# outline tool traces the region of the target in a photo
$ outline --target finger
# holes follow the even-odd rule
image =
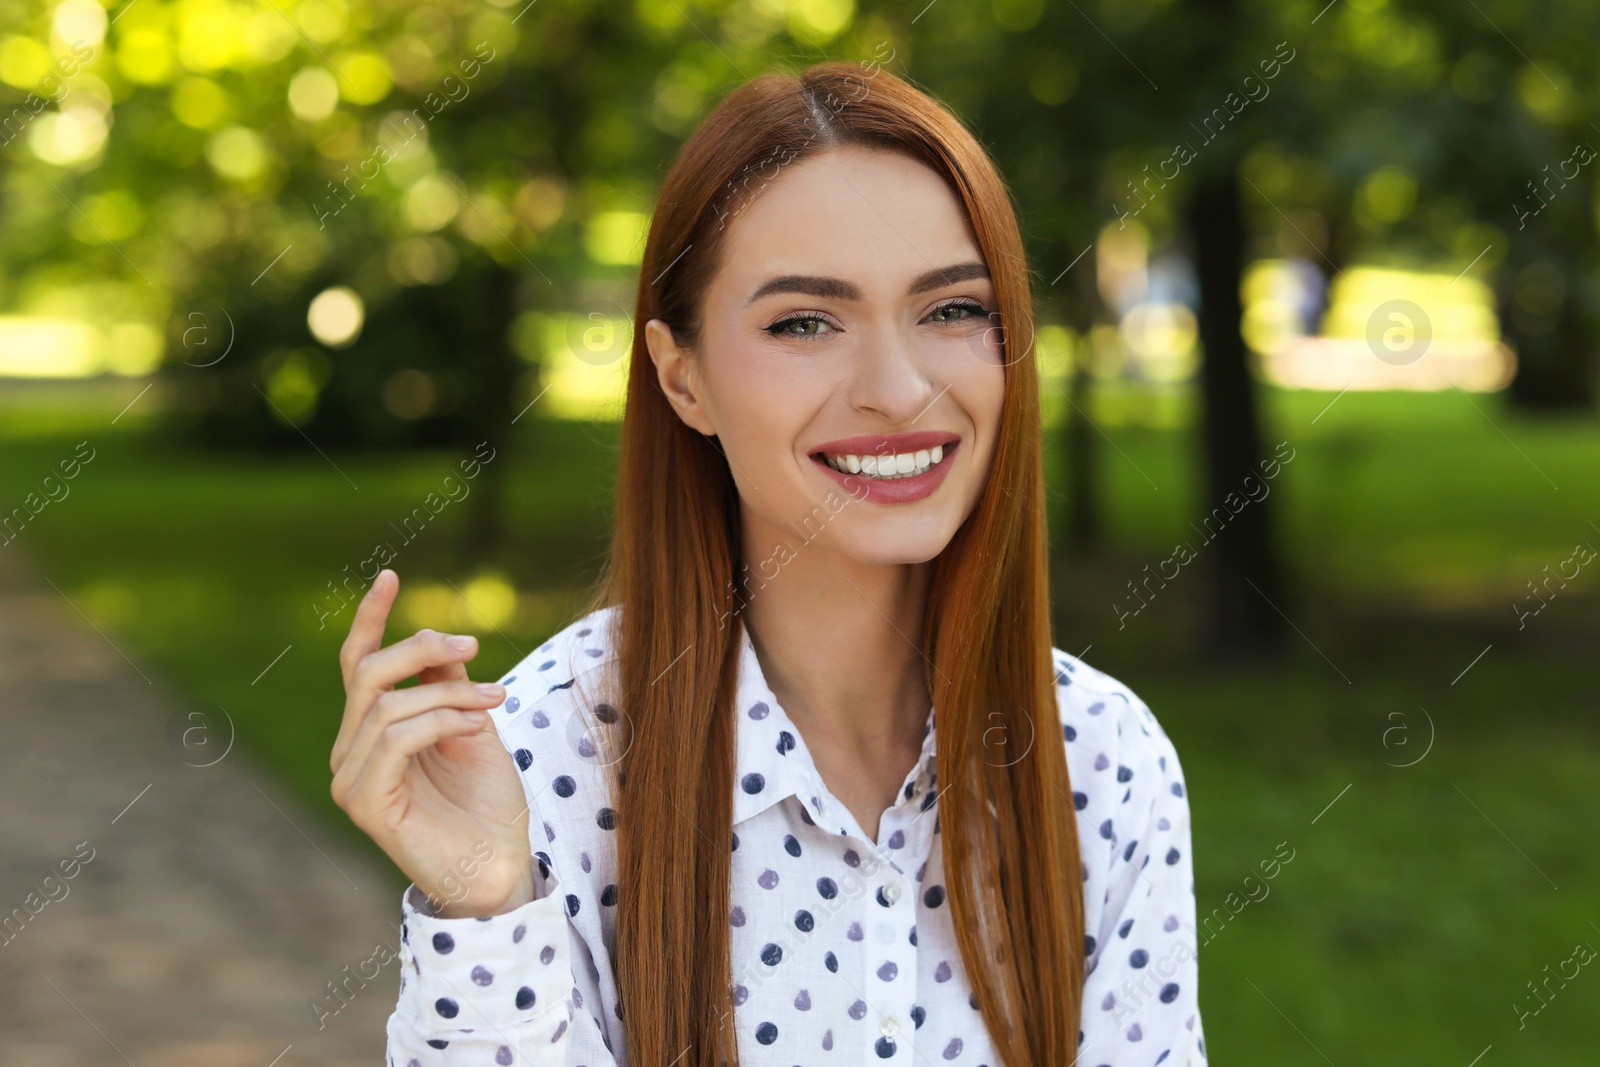
[[[373,580],[372,584],[357,606],[346,638],[341,647],[339,656],[343,682],[347,695],[339,728],[330,755],[330,766],[336,773],[362,716],[368,711],[370,701],[364,703],[352,698],[351,690],[358,663],[366,656],[380,649],[388,615],[398,590],[398,574],[384,567]]]
[[[449,634],[426,627],[411,636],[367,654],[356,664],[349,688],[350,695],[367,694],[369,700],[429,668],[462,663],[475,657],[479,646],[476,638],[470,635]]]
[[[437,682],[467,679],[469,676],[464,663],[457,662],[427,667],[418,673],[417,678],[419,683],[424,684]]]
[[[345,711],[330,760],[331,766],[341,761],[352,740],[377,699],[400,683],[429,667],[457,664],[476,655],[478,643],[472,636],[449,635],[425,628],[412,636],[365,655],[356,663],[348,684]]]
[[[369,825],[378,819],[383,798],[392,796],[401,785],[413,757],[447,737],[468,735],[489,727],[489,716],[483,711],[464,712],[453,708],[436,708],[425,713],[392,724],[385,728],[364,764],[350,764],[358,769],[351,786],[342,791],[336,777],[334,798],[359,826],[370,833]]]
[[[482,683],[484,689],[467,680],[455,680],[392,690],[381,695],[355,731],[341,762],[359,768],[368,757],[373,746],[386,728],[396,723],[441,707],[463,710],[485,710],[497,706],[505,700],[505,689],[497,683]]]
[[[353,616],[349,632],[340,649],[340,663],[345,685],[348,691],[356,665],[364,656],[381,648],[387,618],[398,589],[398,575],[390,569],[385,568],[380,571],[359,603]]]
[[[340,759],[340,767],[335,769],[336,774],[347,764],[353,769],[360,768],[385,730],[395,724],[440,708],[450,708],[462,710],[486,710],[497,706],[505,700],[505,689],[497,683],[483,683],[482,687],[467,680],[454,680],[393,690],[381,695],[358,727]]]

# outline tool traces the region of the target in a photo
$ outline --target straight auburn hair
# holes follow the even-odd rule
[[[1005,1067],[1060,1067],[1076,1059],[1085,964],[1083,866],[1059,716],[1050,624],[1041,440],[1031,292],[1024,248],[1006,184],[977,140],[946,107],[889,72],[837,61],[757,78],[736,88],[692,133],[665,179],[647,235],[638,284],[620,449],[614,532],[606,567],[586,610],[612,606],[614,660],[603,683],[615,704],[605,721],[623,721],[625,751],[610,761],[618,866],[613,962],[629,1063],[636,1067],[738,1065],[729,921],[737,676],[741,647],[739,498],[720,444],[683,423],[660,390],[641,326],[660,317],[692,354],[700,334],[702,299],[717,269],[723,236],[744,206],[784,169],[836,146],[903,152],[938,172],[963,204],[995,287],[1006,376],[1000,431],[985,487],[973,511],[937,558],[920,642],[936,716],[939,831],[954,929],[977,1007]]]

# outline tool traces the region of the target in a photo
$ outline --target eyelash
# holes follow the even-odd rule
[[[817,335],[809,336],[788,332],[789,327],[798,322],[820,322],[831,325],[822,314],[815,312],[803,312],[783,319],[762,329],[775,337],[785,337],[803,341],[813,341]],[[973,316],[987,317],[990,313],[987,308],[975,301],[967,298],[961,298],[939,305],[930,311],[930,315],[953,308],[957,308],[971,312]],[[937,323],[942,326],[953,326],[970,320],[970,316],[953,322]]]

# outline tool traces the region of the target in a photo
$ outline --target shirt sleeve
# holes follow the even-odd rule
[[[395,1067],[462,1067],[495,1064],[528,1067],[617,1067],[594,1011],[600,1011],[593,964],[586,949],[574,940],[561,880],[540,852],[535,861],[535,898],[508,913],[482,918],[441,918],[420,888],[411,884],[402,897],[401,975],[398,1003],[387,1024],[387,1063]],[[574,978],[575,964],[591,994],[586,998]],[[529,827],[543,825],[536,814]]]
[[[387,1025],[389,1063],[399,1065],[526,1063],[541,1067],[565,1067],[573,988],[561,898],[555,895],[538,897],[510,912],[484,919],[438,917],[424,894],[413,883],[403,896],[400,997]]]
[[[1083,1004],[1085,1041],[1077,1061],[1083,1067],[1203,1067],[1207,1062],[1198,998],[1198,967],[1189,804],[1177,751],[1145,704],[1129,691],[1126,700],[1112,700],[1119,712],[1117,781],[1126,783],[1111,818],[1102,822],[1096,843],[1109,846],[1106,900],[1099,931],[1092,931]]]

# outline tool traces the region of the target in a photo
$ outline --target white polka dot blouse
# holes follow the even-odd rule
[[[954,937],[939,840],[934,719],[930,708],[922,752],[871,841],[823,782],[800,733],[768,688],[748,633],[744,631],[738,687],[730,923],[739,1056],[745,1067],[902,1064],[999,1067]],[[402,896],[402,965],[398,1003],[386,1026],[390,1067],[466,1067],[480,1065],[627,1067],[612,959],[617,888],[613,817],[604,764],[586,732],[586,723],[614,721],[617,710],[584,694],[611,656],[607,607],[574,622],[509,672],[505,704],[490,713],[524,780],[536,866],[536,898],[514,911],[486,918],[439,918],[415,884]],[[1060,720],[1079,827],[1085,912],[1086,979],[1077,1067],[1199,1067],[1207,1062],[1197,994],[1197,946],[1188,800],[1176,750],[1147,706],[1119,681],[1055,648]]]

